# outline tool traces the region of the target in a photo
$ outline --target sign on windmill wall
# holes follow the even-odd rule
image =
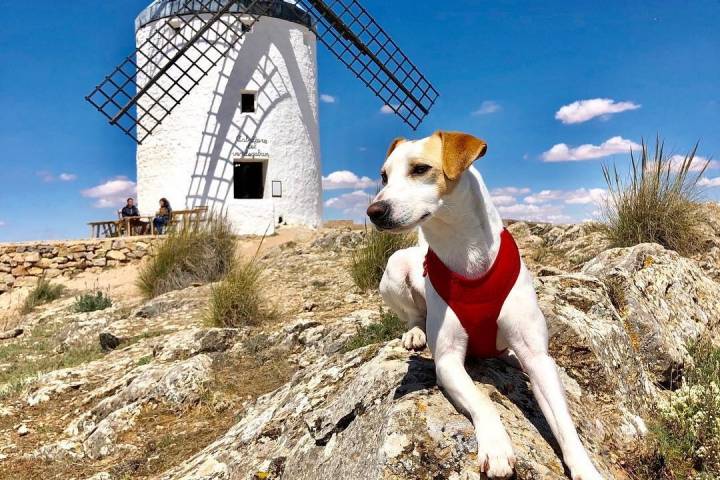
[[[250,138],[242,134],[240,134],[237,139],[237,150],[234,150],[232,156],[234,160],[269,160],[270,156],[268,150],[268,139],[262,138]]]

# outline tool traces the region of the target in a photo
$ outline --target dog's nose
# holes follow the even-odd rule
[[[376,222],[382,219],[387,216],[390,210],[390,206],[388,202],[384,201],[380,201],[371,204],[367,210],[367,214],[371,221]]]

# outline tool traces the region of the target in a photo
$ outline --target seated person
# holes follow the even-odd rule
[[[135,218],[140,216],[139,210],[135,204],[133,198],[127,198],[126,206],[122,208],[120,212],[123,219],[130,218],[129,223],[130,229],[133,229],[140,234],[144,234],[146,230],[147,226],[147,222],[143,222],[140,218]]]
[[[172,210],[168,200],[165,198],[160,199],[160,208],[155,217],[153,221],[154,226],[158,234],[164,233],[165,227],[169,224],[171,217]]]
[[[127,201],[126,206],[122,208],[121,213],[122,218],[131,217],[137,217],[140,215],[137,206],[135,206],[133,198],[128,198]]]

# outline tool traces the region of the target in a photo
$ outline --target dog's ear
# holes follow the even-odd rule
[[[389,148],[386,155],[386,158],[388,158],[398,145],[406,141],[407,140],[401,137],[399,137],[394,139]]]
[[[439,136],[442,144],[442,160],[443,170],[447,178],[451,180],[457,180],[464,171],[468,169],[473,162],[484,155],[487,150],[487,146],[485,142],[471,135],[459,132],[451,132],[439,131],[433,134]]]

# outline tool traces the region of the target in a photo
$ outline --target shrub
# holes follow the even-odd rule
[[[608,236],[613,245],[619,247],[631,246],[647,242],[657,243],[683,254],[691,253],[697,244],[696,237],[700,220],[696,206],[699,195],[698,181],[709,163],[704,163],[698,171],[695,156],[697,145],[686,155],[682,162],[678,163],[663,152],[663,145],[658,138],[653,156],[649,154],[647,145],[643,142],[639,162],[631,152],[631,168],[627,179],[623,179],[614,165],[612,169],[603,165],[603,172],[609,192],[605,213]]]
[[[233,268],[235,252],[235,243],[230,222],[223,216],[211,215],[205,223],[171,231],[158,249],[154,257],[141,269],[137,283],[138,287],[146,296],[151,298],[170,291],[185,288],[194,284],[218,281]]]
[[[378,288],[389,257],[398,250],[410,247],[416,244],[418,238],[413,234],[392,234],[379,232],[373,229],[367,234],[362,246],[353,252],[351,266],[351,274],[355,284],[361,289],[365,291]]]
[[[80,313],[92,312],[106,309],[114,305],[108,295],[99,290],[91,292],[87,292],[77,297],[73,306],[74,311]]]
[[[344,352],[351,351],[369,345],[389,341],[401,337],[406,330],[405,322],[399,319],[394,313],[381,311],[381,317],[380,322],[371,324],[365,327],[359,328],[355,336],[348,340],[343,347]]]
[[[701,479],[720,478],[720,349],[709,340],[702,340],[691,349],[694,365],[686,370],[680,388],[670,393],[666,399],[660,402],[652,421],[645,454],[637,463],[636,471],[644,477],[676,479],[676,478]]]
[[[209,323],[214,326],[235,328],[245,326],[256,326],[274,317],[274,312],[266,305],[262,293],[262,270],[255,260],[239,264],[216,286],[212,289],[208,319]]]
[[[62,285],[52,283],[44,277],[41,277],[38,281],[37,285],[33,288],[24,302],[21,311],[25,314],[30,312],[39,305],[46,304],[60,298],[66,288]]]

